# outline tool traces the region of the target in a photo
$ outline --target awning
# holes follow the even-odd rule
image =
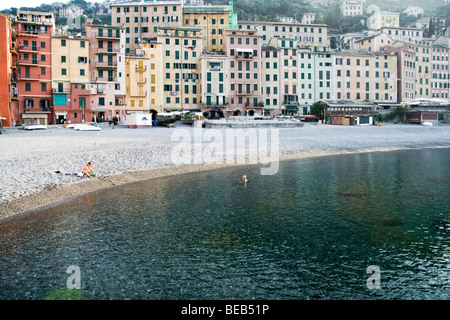
[[[300,109],[296,106],[286,106],[286,110],[294,111],[298,111]]]
[[[253,50],[252,49],[242,48],[236,48],[236,51],[242,52],[246,52],[253,53]]]
[[[33,114],[29,114],[23,113],[22,116],[23,119],[35,119],[37,118],[42,119],[46,119],[48,118],[48,114],[39,114],[37,113]]]
[[[263,110],[269,111],[273,111],[275,109],[273,108],[263,108]]]
[[[201,112],[201,109],[187,109],[191,112]]]

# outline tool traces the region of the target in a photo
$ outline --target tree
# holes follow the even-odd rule
[[[315,102],[315,103],[311,105],[310,110],[311,114],[316,116],[320,119],[323,119],[324,117],[324,106],[318,102]]]

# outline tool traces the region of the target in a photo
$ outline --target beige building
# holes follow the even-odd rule
[[[328,51],[330,44],[328,37],[328,29],[327,25],[321,24],[284,23],[277,22],[255,21],[238,21],[238,28],[241,30],[245,30],[256,31],[257,35],[261,36],[262,45],[268,45],[270,40],[274,37],[293,39],[297,42],[300,47],[306,47],[311,48],[316,51]]]
[[[158,41],[163,45],[162,63],[163,73],[162,81],[163,83],[163,106],[167,111],[174,110],[199,110],[201,105],[200,71],[200,58],[202,51],[203,41],[201,28],[179,27],[159,27]]]
[[[376,30],[380,29],[384,27],[399,27],[400,25],[400,16],[398,13],[383,11],[378,11],[380,12],[376,12],[371,16],[367,19],[367,28]]]
[[[389,54],[382,52],[372,52],[374,59],[374,70],[373,68],[374,76],[374,90],[373,101],[380,103],[380,102],[397,103],[397,56],[394,54]]]
[[[366,100],[373,101],[374,97],[374,72],[375,60],[373,55],[360,51],[337,51],[335,54],[335,70],[336,100],[345,100],[364,101]]]
[[[359,40],[355,41],[354,46],[355,50],[374,51],[380,51],[380,49],[384,46],[388,45],[392,45],[394,42],[392,38],[390,38],[387,34],[381,33],[383,34],[380,34],[369,37]]]
[[[139,48],[139,42],[146,38],[152,38],[158,36],[158,26],[172,26],[170,27],[182,26],[182,1],[157,1],[153,2],[133,2],[110,5],[111,11],[111,22],[112,26],[125,28],[125,43],[127,51],[132,51]]]
[[[197,6],[183,6],[183,20],[184,26],[201,28],[203,37],[203,50],[210,51],[222,51],[223,47],[223,33],[224,29],[236,27],[236,14],[233,14],[233,4],[229,5],[219,5]]]
[[[210,111],[215,113],[210,116],[213,117],[217,116],[224,117],[228,104],[229,83],[228,79],[229,75],[229,66],[228,57],[223,54],[209,54],[205,53],[200,57],[201,69],[201,98],[202,112],[212,110]]]
[[[58,35],[54,35],[52,38],[52,84],[53,92],[70,92],[70,83],[79,83],[88,86],[90,81],[89,72],[89,40],[85,37],[78,37]]]
[[[354,16],[363,15],[363,8],[365,1],[359,0],[343,0],[340,5],[341,15],[344,16]]]
[[[316,13],[306,13],[302,16],[301,23],[304,24],[313,24],[316,18]]]

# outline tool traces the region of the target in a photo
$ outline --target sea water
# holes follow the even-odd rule
[[[278,174],[268,176],[260,176],[260,166],[243,166],[148,180],[90,193],[38,211],[29,212],[0,222],[0,299],[44,299],[67,287],[75,265],[83,297],[89,299],[409,299],[450,299],[450,148],[441,148],[319,157],[281,162]],[[240,182],[244,173],[250,181],[245,185]]]

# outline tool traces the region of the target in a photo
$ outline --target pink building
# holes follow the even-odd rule
[[[393,53],[397,55],[397,82],[398,102],[414,100],[415,96],[415,70],[416,56],[415,51],[407,46],[395,47],[389,46],[385,46],[382,50],[387,53]]]
[[[434,98],[448,99],[450,92],[450,83],[449,62],[450,64],[449,53],[450,49],[443,46],[437,45],[432,45],[431,66],[432,67],[431,71],[432,75],[431,82],[431,97]]]
[[[229,75],[228,79],[229,83],[229,115],[249,115],[262,114],[264,105],[262,102],[261,91],[260,66],[261,58],[261,36],[256,35],[256,30],[248,30],[226,29],[224,32],[224,49],[229,59]]]
[[[120,27],[113,27],[109,25],[96,25],[89,21],[85,24],[85,33],[90,42],[89,59],[89,70],[91,78],[90,89],[90,120],[87,116],[86,121],[106,121],[111,120],[116,116],[121,118],[125,111],[125,81],[126,77],[125,72],[125,39],[124,28]]]

